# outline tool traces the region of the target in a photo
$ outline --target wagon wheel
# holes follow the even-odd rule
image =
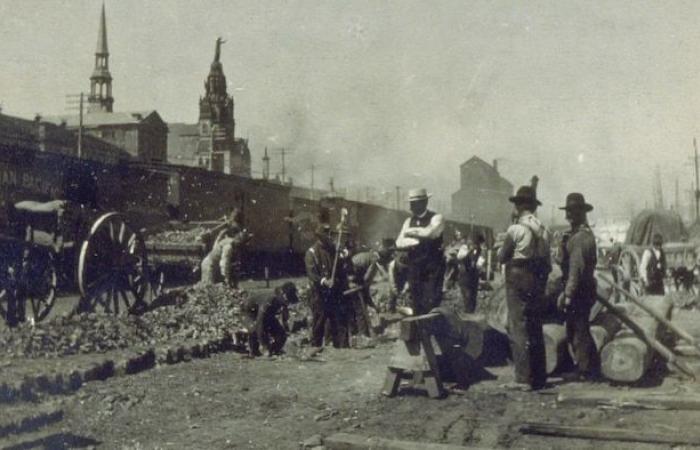
[[[58,272],[56,262],[57,259],[55,253],[50,249],[34,247],[29,249],[25,250],[23,261],[23,270],[19,289],[20,300],[23,297],[29,313],[35,322],[43,320],[49,313],[55,303],[58,278]]]
[[[144,242],[140,234],[132,229],[121,214],[113,212],[102,215],[96,220],[83,243],[80,251],[78,265],[78,284],[82,298],[80,307],[81,311],[95,311],[99,306],[103,312],[117,315],[124,312],[134,312],[145,305],[150,298],[151,292],[148,276],[147,254]]]
[[[55,254],[51,249],[35,246],[23,248],[18,259],[19,264],[6,268],[0,283],[0,313],[9,325],[13,326],[25,320],[28,312],[34,322],[38,322],[46,318],[55,303],[58,278],[58,273]]]
[[[640,260],[639,255],[632,249],[623,249],[620,255],[617,268],[618,272],[618,286],[626,290],[637,297],[642,295],[642,286],[639,272]]]

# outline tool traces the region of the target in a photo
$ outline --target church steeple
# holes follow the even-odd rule
[[[95,58],[95,66],[92,74],[90,78],[91,84],[90,94],[88,97],[88,113],[93,112],[112,112],[112,107],[114,100],[112,96],[112,78],[109,69],[109,53],[107,43],[107,38],[105,8],[104,3],[102,7]]]

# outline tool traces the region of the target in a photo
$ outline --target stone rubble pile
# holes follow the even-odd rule
[[[194,286],[166,293],[151,310],[139,316],[115,316],[92,314],[84,314],[71,317],[60,317],[31,326],[28,322],[17,328],[0,330],[0,355],[29,358],[52,357],[84,353],[98,353],[110,350],[151,346],[180,341],[218,339],[228,335],[232,336],[247,325],[241,314],[241,304],[245,298],[244,293],[219,284],[206,286]],[[309,311],[304,302],[290,308],[290,325],[295,332],[307,327]]]
[[[201,242],[201,236],[205,234],[208,230],[208,229],[202,226],[196,226],[192,228],[179,230],[177,229],[169,230],[165,230],[155,234],[148,235],[146,240],[154,242],[177,244],[192,244]]]

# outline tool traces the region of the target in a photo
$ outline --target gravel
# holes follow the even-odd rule
[[[60,317],[34,325],[26,323],[17,328],[0,330],[0,355],[4,352],[6,356],[32,358],[62,356],[83,353],[102,353],[110,350],[160,345],[171,342],[215,339],[234,334],[245,326],[239,310],[246,295],[240,291],[231,289],[221,284],[204,286],[200,285],[169,291],[160,298],[150,311],[138,316],[131,315],[118,317],[94,314],[84,314],[71,317]],[[309,311],[304,303],[290,307],[290,325],[300,332],[308,322]]]

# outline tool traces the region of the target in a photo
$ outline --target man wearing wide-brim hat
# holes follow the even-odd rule
[[[551,268],[550,253],[550,237],[548,231],[535,215],[535,211],[541,203],[537,200],[535,190],[529,186],[523,186],[509,199],[514,205],[513,215],[516,222],[508,228],[498,255],[500,263],[506,266],[505,279],[508,314],[508,332],[510,340],[515,372],[515,382],[512,386],[523,389],[540,389],[546,386],[546,367],[542,317],[544,309],[544,288]]]
[[[564,292],[559,299],[559,307],[565,312],[567,339],[572,349],[577,368],[573,375],[577,378],[598,378],[600,369],[600,358],[590,331],[589,319],[591,310],[596,301],[596,282],[594,273],[597,262],[597,253],[595,237],[587,222],[587,213],[593,210],[593,206],[587,203],[582,193],[569,193],[566,198],[565,206],[559,208],[565,212],[567,221],[571,224],[570,236],[562,250],[562,259],[561,266],[565,287]]]
[[[347,287],[347,276],[344,263],[340,257],[336,258],[336,245],[333,239],[333,230],[329,223],[329,211],[322,209],[319,215],[319,223],[315,229],[316,241],[305,253],[305,265],[310,287],[310,308],[312,312],[311,329],[311,346],[322,347],[326,334],[326,325],[329,329],[329,336],[335,348],[349,347],[346,307],[343,302],[343,292]],[[338,232],[345,234],[346,229],[340,228]]]
[[[427,313],[433,308],[439,305],[442,299],[442,287],[445,268],[442,247],[443,242],[444,220],[443,216],[427,208],[429,195],[425,189],[410,189],[408,193],[409,208],[412,216],[406,219],[396,241],[397,250],[407,250],[407,268],[411,302],[414,313],[418,315]]]

